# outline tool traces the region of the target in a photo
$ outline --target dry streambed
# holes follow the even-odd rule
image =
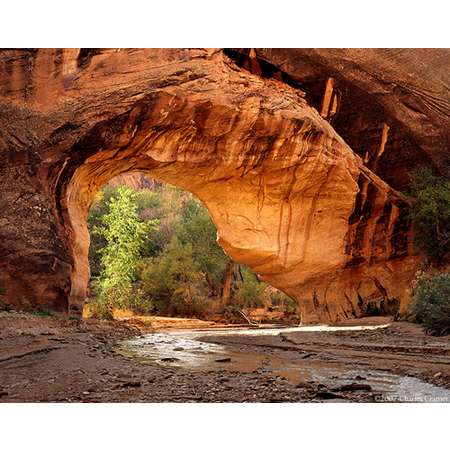
[[[450,339],[426,336],[417,325],[396,322],[387,327],[351,328],[252,329],[174,330],[169,332],[145,333],[125,323],[97,321],[69,321],[55,317],[39,317],[27,314],[0,313],[0,402],[243,402],[424,401],[449,401],[450,373]]]

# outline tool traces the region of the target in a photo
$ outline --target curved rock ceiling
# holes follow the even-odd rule
[[[384,50],[232,49],[139,49],[135,50],[59,49],[0,50],[0,285],[7,287],[6,300],[13,305],[27,308],[48,307],[79,314],[89,280],[87,214],[95,192],[113,176],[136,169],[195,193],[206,205],[218,229],[219,243],[235,261],[248,265],[266,281],[288,293],[300,303],[304,322],[329,322],[348,317],[404,309],[409,300],[408,286],[421,257],[414,254],[408,217],[409,200],[397,190],[405,188],[407,171],[418,165],[429,165],[449,175],[448,128],[448,51],[438,50]]]

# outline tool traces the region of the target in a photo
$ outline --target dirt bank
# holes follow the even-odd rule
[[[53,317],[44,317],[15,313],[0,313],[0,401],[6,402],[268,402],[331,401],[375,401],[377,396],[370,389],[360,388],[364,381],[355,381],[353,388],[337,389],[332,380],[320,383],[313,380],[300,383],[279,375],[264,366],[245,372],[222,369],[199,371],[141,363],[136,359],[117,354],[113,349],[117,341],[139,335],[141,331],[133,325],[121,322],[88,321],[74,321]],[[432,381],[434,385],[450,386],[450,339],[430,337],[424,334],[418,326],[404,323],[395,323],[387,328],[361,332],[346,331],[332,332],[303,332],[274,336],[225,336],[204,338],[230,346],[233,351],[247,351],[275,356],[288,361],[309,360],[343,368],[379,369]]]

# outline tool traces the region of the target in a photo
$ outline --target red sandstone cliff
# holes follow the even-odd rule
[[[304,321],[330,321],[372,312],[388,312],[409,301],[408,287],[419,258],[413,253],[407,199],[395,189],[405,188],[407,171],[418,165],[431,165],[443,174],[449,174],[449,117],[448,76],[449,54],[446,50],[310,50],[306,49],[208,50],[173,49],[149,50],[44,49],[40,50],[0,50],[0,284],[7,288],[6,300],[16,306],[80,310],[89,276],[87,253],[89,241],[85,218],[97,188],[115,176],[135,169],[193,192],[206,204],[218,228],[219,242],[235,261],[248,265],[264,279],[300,301]]]

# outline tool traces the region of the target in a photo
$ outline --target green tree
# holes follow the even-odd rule
[[[430,274],[420,273],[413,285],[413,301],[410,307],[412,313],[415,321],[422,324],[428,332],[438,335],[450,334],[450,273]]]
[[[410,190],[412,195],[417,199],[415,204],[412,208],[411,215],[414,225],[415,242],[430,256],[441,260],[450,250],[450,182],[447,178],[434,175],[430,169],[426,168],[421,168],[410,173]]]
[[[90,235],[89,259],[91,274],[94,277],[98,277],[102,269],[100,250],[105,247],[107,243],[103,235],[95,231],[96,228],[102,226],[102,217],[108,213],[109,206],[109,202],[116,193],[116,189],[110,187],[106,184],[97,194],[91,207],[88,218],[88,227],[91,232]]]
[[[193,198],[185,202],[181,210],[181,216],[178,223],[175,227],[175,232],[182,243],[191,245],[193,249],[193,257],[199,266],[199,270],[204,273],[212,295],[216,296],[220,295],[220,291],[222,287],[227,267],[231,260],[224,252],[217,242],[217,233],[216,228],[210,217],[206,208],[197,200]]]
[[[98,303],[102,308],[104,312],[111,311],[113,307],[126,307],[133,294],[133,282],[135,281],[137,265],[145,236],[155,224],[155,221],[143,222],[139,219],[136,200],[137,196],[136,192],[128,187],[122,186],[117,189],[116,195],[111,197],[108,203],[108,213],[100,217],[101,225],[94,228],[94,232],[104,238],[106,246],[100,250],[102,269],[98,280],[95,284],[95,288],[98,298]]]

